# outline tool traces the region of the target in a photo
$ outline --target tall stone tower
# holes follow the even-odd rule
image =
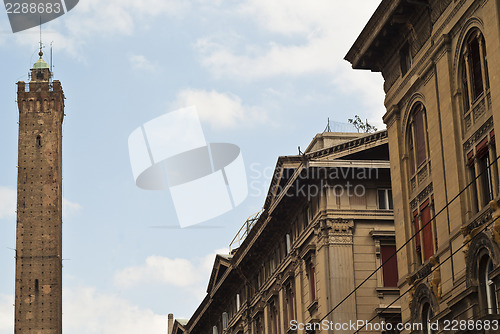
[[[19,135],[18,158],[16,267],[15,298],[15,333],[52,334],[62,334],[62,153],[62,124],[64,116],[64,94],[59,81],[51,81],[51,73],[48,65],[42,58],[43,52],[39,52],[40,57],[31,70],[31,80],[28,85],[22,81],[18,82],[17,100],[19,111]]]

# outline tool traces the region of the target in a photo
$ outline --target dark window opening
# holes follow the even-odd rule
[[[35,293],[38,293],[39,291],[39,280],[37,279],[35,279]]]
[[[405,43],[401,49],[400,50],[400,64],[402,76],[403,76],[408,72],[411,67],[412,63],[411,53],[410,48],[408,43]]]
[[[476,37],[471,40],[468,45],[470,58],[469,59],[471,70],[471,75],[473,98],[475,100],[480,96],[483,91],[483,84],[481,64],[481,60],[479,46],[478,38]]]
[[[392,210],[393,208],[392,190],[390,189],[378,189],[378,201],[379,209],[382,210]]]
[[[422,310],[422,317],[423,333],[426,334],[434,334],[435,332],[430,326],[432,318],[433,318],[434,314],[431,306],[428,301],[423,305]]]
[[[38,148],[42,146],[41,141],[41,137],[39,134],[36,138],[36,145]]]

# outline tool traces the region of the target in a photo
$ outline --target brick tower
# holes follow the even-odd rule
[[[42,58],[43,54],[40,49],[40,57],[31,70],[31,80],[28,85],[22,81],[18,82],[17,100],[19,111],[19,135],[18,158],[16,256],[15,307],[15,333],[52,334],[62,334],[62,174],[62,125],[64,114],[64,96],[60,81],[51,81],[51,73],[48,65]]]

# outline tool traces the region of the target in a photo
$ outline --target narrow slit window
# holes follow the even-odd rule
[[[41,140],[41,136],[39,135],[37,135],[36,140],[36,145],[39,149],[42,145]]]

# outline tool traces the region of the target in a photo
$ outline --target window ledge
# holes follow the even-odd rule
[[[307,309],[311,316],[312,316],[312,314],[316,311],[318,307],[318,303],[317,299],[313,301],[307,308]]]
[[[385,295],[400,295],[400,290],[396,287],[377,287],[376,290],[378,294],[378,297],[381,298]]]

